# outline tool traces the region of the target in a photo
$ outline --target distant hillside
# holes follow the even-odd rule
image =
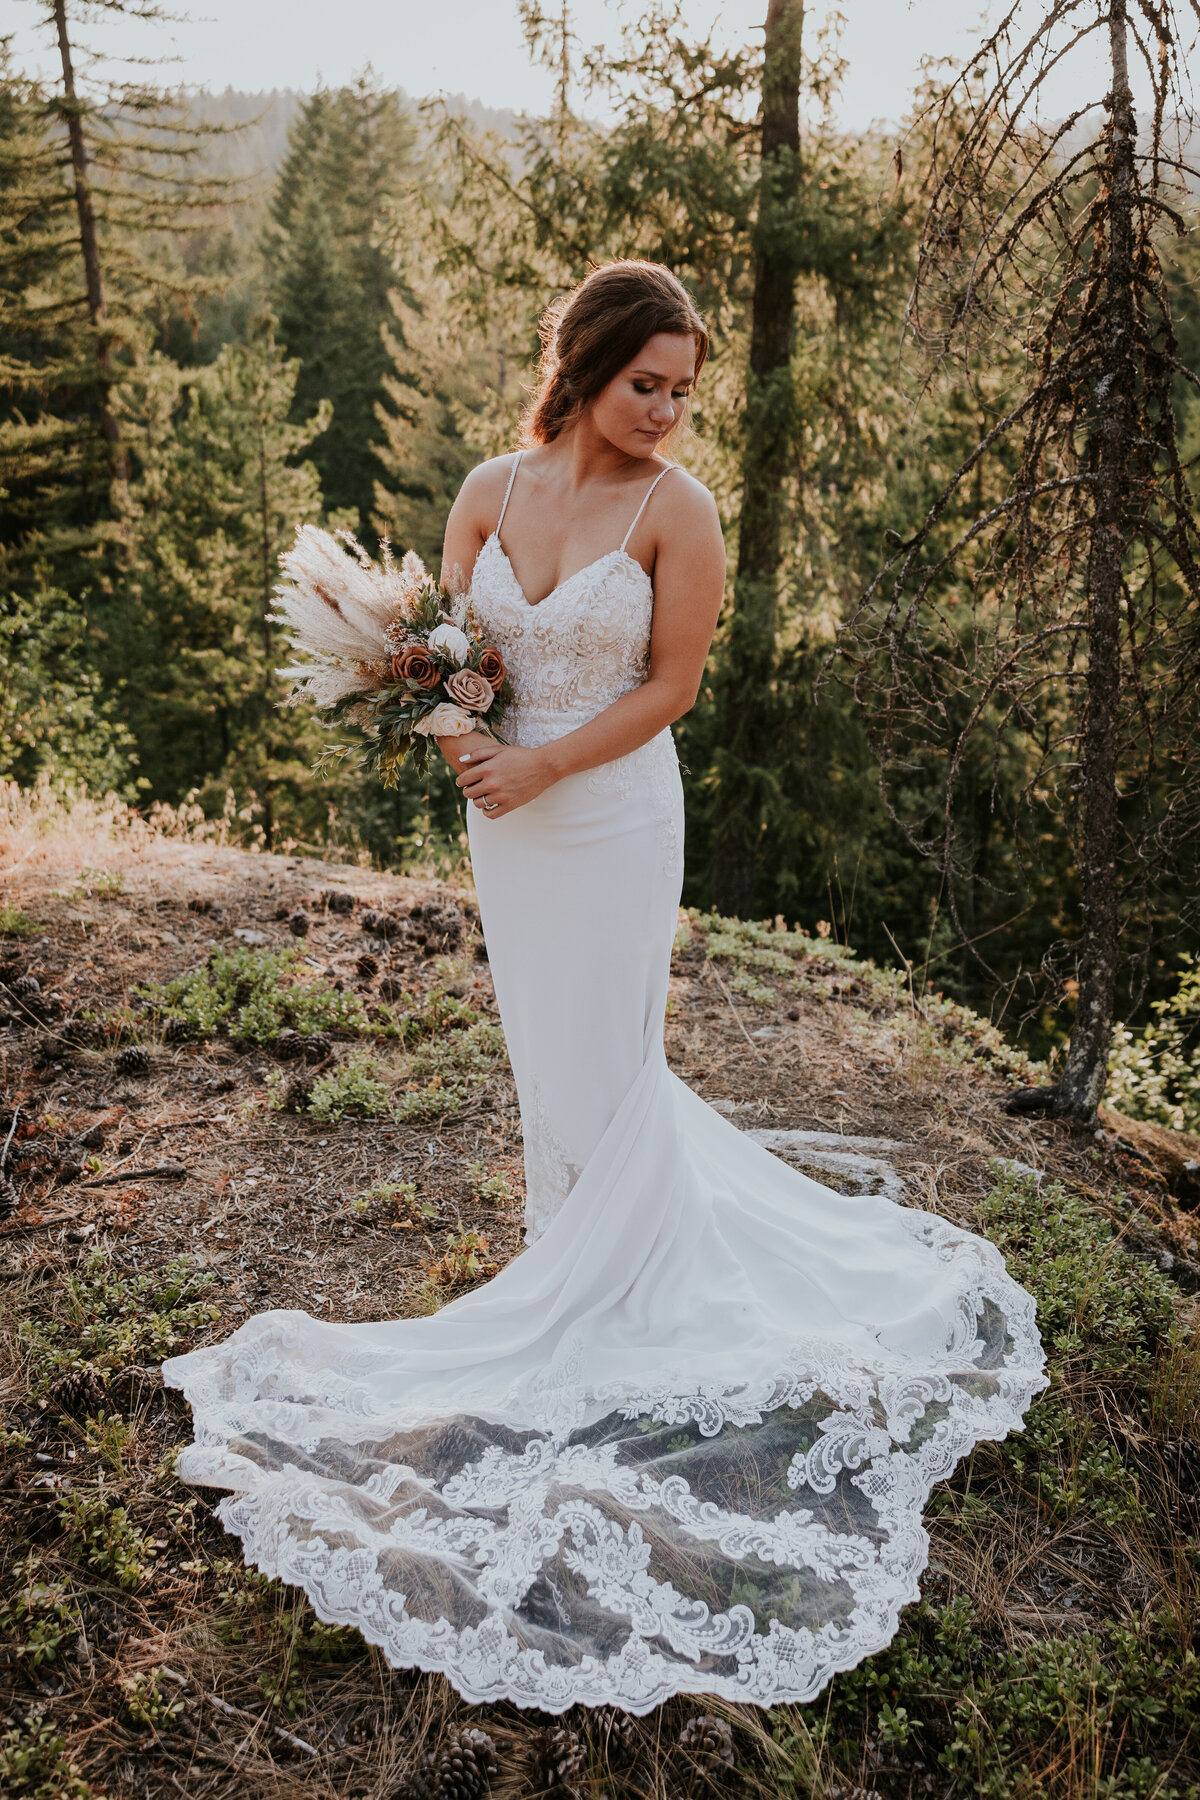
[[[285,155],[290,126],[306,97],[302,91],[288,88],[251,92],[228,87],[219,93],[201,89],[192,98],[191,115],[194,123],[225,128],[224,134],[214,139],[203,154],[203,166],[214,174],[251,181],[259,176],[272,177]],[[476,128],[511,135],[517,115],[512,110],[491,108],[462,94],[444,97],[451,111],[468,119]],[[400,100],[416,114],[423,101],[399,88]]]

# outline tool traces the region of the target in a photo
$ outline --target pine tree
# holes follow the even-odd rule
[[[373,528],[399,550],[415,549],[430,568],[438,565],[447,514],[467,473],[480,458],[488,422],[491,361],[483,344],[462,341],[445,282],[426,280],[418,295],[406,298],[393,289],[396,330],[384,330],[384,343],[393,365],[383,382],[385,402],[376,409],[384,440],[376,451],[384,476],[376,482]]]
[[[174,240],[221,193],[220,185],[192,178],[188,161],[209,134],[191,130],[178,103],[139,83],[106,82],[96,58],[81,55],[74,35],[79,10],[67,0],[40,0],[39,11],[61,73],[56,83],[20,79],[0,48],[0,407],[0,623],[8,653],[0,699],[0,757],[6,772],[27,780],[48,764],[63,774],[128,786],[128,733],[114,723],[112,696],[100,699],[94,653],[95,621],[111,609],[118,573],[129,565],[131,444],[125,435],[123,390],[149,340],[155,310],[188,292]],[[106,0],[107,9],[150,21],[163,16],[140,0]],[[85,85],[76,76],[83,60],[91,72]]]
[[[291,423],[298,369],[275,342],[272,321],[263,318],[249,344],[226,346],[211,366],[181,373],[161,358],[148,368],[140,404],[141,475],[133,493],[138,517],[137,555],[106,638],[103,659],[110,682],[122,685],[125,709],[157,796],[177,800],[191,790],[217,795],[228,785],[253,809],[267,840],[311,824],[325,809],[309,766],[320,744],[320,732],[299,713],[278,714],[287,688],[275,671],[287,648],[269,617],[280,555],[299,524],[321,518],[322,500],[316,467],[299,457],[328,424],[328,406],[301,425]]]
[[[62,180],[61,149],[48,134],[44,99],[35,85],[18,79],[0,47],[0,428],[0,775],[29,784],[48,766],[65,778],[103,788],[129,789],[131,739],[104,698],[89,658],[85,606],[101,582],[104,542],[96,523],[106,513],[109,471],[94,404],[97,368],[70,247],[70,191]]]
[[[397,329],[389,295],[399,282],[396,265],[402,238],[402,203],[415,168],[415,131],[397,96],[366,75],[344,88],[318,91],[306,101],[289,134],[289,146],[273,200],[265,246],[270,290],[281,342],[300,366],[292,417],[307,418],[321,401],[332,402],[332,422],[312,451],[328,506],[354,511],[358,528],[368,530],[380,468],[376,453],[384,435],[377,416],[391,362],[382,331]]]
[[[1019,1105],[1090,1124],[1103,1093],[1123,949],[1121,923],[1167,875],[1187,889],[1200,836],[1186,772],[1195,759],[1200,540],[1181,438],[1177,388],[1200,379],[1180,358],[1162,244],[1168,232],[1185,235],[1186,177],[1167,142],[1167,118],[1180,103],[1181,15],[1169,0],[1148,18],[1122,0],[1057,0],[1023,42],[1011,14],[983,46],[967,78],[966,127],[949,135],[937,161],[911,318],[938,366],[991,362],[997,338],[1017,343],[1021,367],[978,438],[870,587],[846,641],[892,791],[910,786],[914,767],[940,762],[943,804],[913,840],[939,864],[952,909],[959,881],[964,776],[992,750],[1021,744],[1028,762],[1023,823],[1036,854],[1048,799],[1076,838],[1079,924],[1075,1012],[1062,1079],[1018,1098]],[[1049,32],[1073,46],[1097,36],[1108,53],[1109,92],[1058,128],[1036,124]],[[1148,146],[1139,152],[1129,69],[1131,56],[1153,76]]]

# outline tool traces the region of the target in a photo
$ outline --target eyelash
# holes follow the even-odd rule
[[[653,386],[640,385],[635,383],[635,391],[639,394],[645,396],[652,394],[655,390]],[[685,399],[689,391],[685,389],[680,391],[674,392],[672,397],[678,399]]]

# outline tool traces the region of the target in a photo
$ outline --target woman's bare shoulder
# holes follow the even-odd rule
[[[455,502],[455,511],[465,515],[490,531],[494,525],[499,513],[512,471],[517,452],[511,452],[479,463],[466,476]]]
[[[719,513],[714,497],[705,485],[678,465],[672,465],[671,478],[662,482],[655,495],[655,502],[662,501],[658,513],[660,529],[691,531],[701,529],[708,533],[714,526],[720,531]]]

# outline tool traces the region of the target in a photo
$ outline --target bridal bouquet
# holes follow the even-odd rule
[[[431,738],[482,730],[495,737],[512,693],[500,649],[483,640],[465,596],[453,597],[431,578],[413,551],[396,564],[385,542],[381,562],[376,564],[348,531],[333,535],[310,524],[299,527],[293,548],[279,558],[287,580],[275,589],[279,610],[271,617],[289,628],[289,645],[308,659],[278,671],[293,682],[288,704],[311,703],[330,725],[344,723],[358,729],[360,743],[333,746],[317,760],[322,771],[359,749],[361,763],[379,774],[385,785],[394,786],[406,755],[423,771]]]

